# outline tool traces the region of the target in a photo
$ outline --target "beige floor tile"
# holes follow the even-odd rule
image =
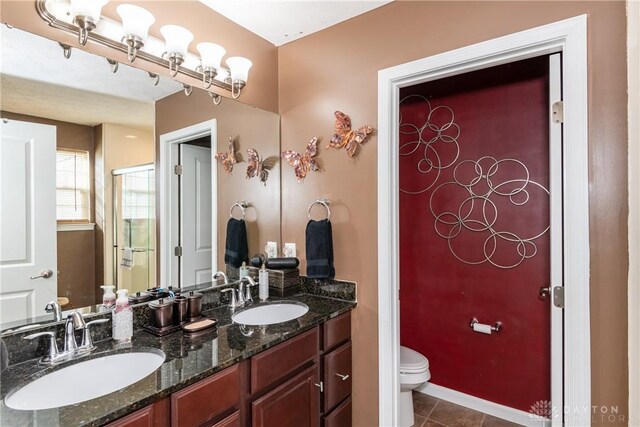
[[[481,427],[484,414],[446,401],[438,400],[438,401],[428,418],[449,427]]]
[[[426,419],[425,417],[418,415],[414,413],[414,423],[412,427],[422,427]]]
[[[448,427],[441,424],[429,419],[427,419],[423,425],[422,427]]]
[[[435,405],[438,400],[431,396],[421,393],[413,391],[413,395],[414,413],[420,415],[424,417],[428,417]]]
[[[482,427],[513,427],[520,426],[520,424],[515,423],[495,417],[486,414],[482,424]]]

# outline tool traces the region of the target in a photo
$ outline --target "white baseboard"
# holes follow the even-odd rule
[[[443,400],[456,404],[515,423],[527,426],[536,427],[548,427],[552,424],[547,420],[537,420],[532,417],[531,413],[512,408],[486,400],[441,386],[430,383],[426,383],[415,391]]]

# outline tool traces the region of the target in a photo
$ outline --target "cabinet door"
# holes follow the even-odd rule
[[[240,399],[239,370],[239,365],[235,365],[175,393],[171,397],[171,425],[175,427],[192,427],[199,426],[213,419],[218,415],[238,404]]]
[[[107,427],[168,427],[170,423],[169,415],[170,407],[169,397],[139,410],[115,421],[107,425]]]
[[[320,411],[319,406],[320,388],[315,384],[319,384],[319,367],[317,363],[252,403],[252,427],[318,427],[320,423]]]
[[[340,405],[332,412],[324,418],[324,427],[352,427],[352,410],[351,397],[350,397]]]
[[[237,411],[225,418],[221,421],[213,425],[213,427],[240,427],[240,418],[239,411]]]
[[[352,382],[352,370],[351,365],[352,353],[351,342],[349,342],[324,356],[324,414],[329,413],[334,407],[351,394]]]

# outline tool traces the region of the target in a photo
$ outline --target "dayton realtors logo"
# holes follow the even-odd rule
[[[565,422],[570,421],[574,423],[581,420],[590,419],[592,424],[601,423],[626,422],[626,417],[619,413],[618,406],[589,406],[572,408],[566,405],[563,409],[563,415]],[[530,418],[537,422],[541,422],[557,418],[560,415],[555,405],[546,400],[539,400],[534,403],[529,410]]]

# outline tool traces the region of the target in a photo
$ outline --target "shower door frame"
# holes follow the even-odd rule
[[[116,182],[117,177],[122,176],[128,173],[147,171],[155,171],[155,163],[147,163],[123,168],[113,169],[111,173],[112,177],[112,217],[113,229],[112,234],[113,244],[113,283],[118,290],[118,272],[119,268],[118,257],[119,253],[118,238],[119,229],[118,228],[118,207],[119,209],[117,194],[118,196],[118,188]],[[156,256],[154,252],[153,256]]]
[[[562,99],[564,103],[564,118],[561,150],[550,150],[551,182],[561,182],[563,207],[552,201],[551,219],[560,218],[563,235],[560,249],[563,256],[552,260],[551,273],[553,279],[560,278],[561,282],[550,286],[564,286],[565,306],[559,314],[552,314],[552,341],[565,347],[560,360],[552,355],[552,395],[561,394],[563,398],[551,398],[562,403],[559,416],[567,409],[591,408],[590,318],[589,313],[589,249],[588,164],[587,15],[576,17],[494,39],[379,71],[378,78],[378,324],[379,386],[379,424],[383,426],[398,425],[400,329],[399,308],[399,143],[399,93],[401,88],[503,64],[555,53],[562,53]],[[590,411],[576,413],[565,415],[565,425],[590,425]],[[561,177],[554,171],[553,165],[561,165]],[[563,422],[561,416],[551,421],[555,426]]]

